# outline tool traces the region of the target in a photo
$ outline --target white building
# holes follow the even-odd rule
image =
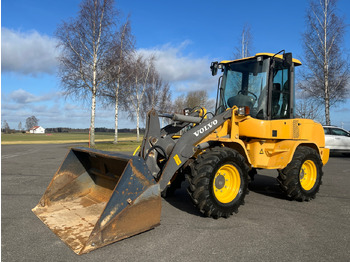
[[[35,126],[30,129],[30,133],[37,134],[43,134],[45,133],[45,129],[43,127],[39,126]]]

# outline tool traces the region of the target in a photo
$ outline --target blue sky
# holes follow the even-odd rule
[[[163,78],[170,81],[173,98],[190,90],[206,89],[211,97],[215,98],[217,78],[211,76],[209,69],[210,61],[232,59],[234,50],[238,43],[240,34],[245,23],[250,23],[253,39],[253,51],[274,53],[284,49],[302,61],[301,36],[305,26],[304,20],[308,2],[304,0],[284,1],[277,0],[263,1],[238,1],[234,0],[212,1],[186,0],[166,1],[116,0],[116,6],[126,15],[131,14],[132,31],[135,36],[137,50],[146,54],[155,53],[158,59],[157,64],[158,69]],[[1,117],[8,122],[11,128],[17,128],[20,121],[24,127],[27,116],[35,115],[43,127],[57,127],[88,128],[90,121],[90,108],[88,103],[64,98],[56,74],[56,41],[52,35],[60,22],[76,15],[79,9],[79,0],[62,0],[58,1],[48,0],[3,0],[1,8],[1,31],[2,61],[1,84]],[[331,123],[350,130],[350,99],[331,110]],[[113,109],[97,107],[96,126],[113,128]],[[350,19],[344,11],[350,9],[350,2],[346,0],[338,0],[339,15],[345,15],[345,23],[350,25]],[[119,128],[133,128],[137,125],[122,115],[119,124]],[[345,45],[350,46],[350,34],[349,27],[345,37]]]

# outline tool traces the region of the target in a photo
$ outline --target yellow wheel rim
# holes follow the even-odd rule
[[[239,192],[241,184],[241,181],[239,172],[236,167],[230,164],[225,164],[227,165],[224,165],[219,169],[215,175],[213,182],[213,188],[214,194],[217,200],[222,203],[229,203],[234,200]]]
[[[316,166],[314,162],[310,160],[308,160],[304,162],[301,168],[299,177],[301,186],[304,190],[308,190],[312,189],[316,182],[317,176],[317,170]]]

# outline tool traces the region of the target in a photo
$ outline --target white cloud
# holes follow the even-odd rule
[[[57,63],[56,58],[58,51],[56,48],[56,41],[54,38],[44,35],[42,35],[36,31],[24,32],[16,31],[2,27],[1,49],[2,53],[2,69],[3,71],[19,73],[20,74],[31,75],[35,76],[41,73],[53,74],[55,71]]]
[[[175,46],[168,44],[150,49],[140,49],[137,51],[147,57],[153,55],[154,55],[156,59],[155,65],[161,77],[175,87],[176,91],[186,91],[203,90],[212,91],[216,87],[217,78],[212,78],[209,68],[211,62],[208,57],[194,57],[190,54],[185,55],[183,54],[187,46],[192,43],[189,41],[184,41],[179,46]]]
[[[32,94],[22,89],[19,89],[12,92],[8,95],[9,100],[15,103],[19,104],[23,104],[34,103],[38,102],[51,100],[56,97],[61,96],[61,93],[59,92],[52,93],[48,93],[38,96]]]
[[[39,124],[45,127],[52,127],[65,126],[75,128],[88,127],[90,123],[90,108],[89,103],[83,104],[70,98],[64,99],[63,93],[58,91],[46,89],[40,84],[40,78],[36,78],[42,91],[43,92],[38,95],[28,88],[18,89],[11,92],[2,94],[2,100],[1,111],[2,119],[7,120],[11,128],[16,128],[19,122],[25,123],[25,119],[33,114],[40,120]],[[168,44],[163,46],[150,49],[141,49],[137,51],[147,56],[153,54],[157,57],[156,66],[164,80],[169,81],[172,87],[172,91],[175,97],[181,92],[185,92],[198,90],[216,91],[217,85],[217,77],[212,77],[209,68],[211,60],[207,57],[197,57],[188,53],[190,42],[186,41],[177,46]],[[56,61],[51,62],[52,70],[44,71],[50,67],[48,63],[44,68],[40,69],[34,65],[40,64],[40,57],[44,56],[44,53],[38,54],[33,58],[16,56],[11,48],[5,48],[3,47],[3,71],[13,71],[22,74],[27,74],[34,76],[41,73],[54,71]],[[114,114],[112,109],[104,109],[99,103],[96,115],[96,127],[104,127],[113,128],[114,124]],[[27,34],[17,33],[6,29],[8,34],[15,36],[25,42],[32,36],[36,35],[40,38],[50,40],[49,42],[54,40],[48,37],[42,36],[36,32],[32,34]],[[135,123],[127,119],[126,115],[121,112],[119,124],[119,128],[134,128]],[[3,34],[2,42],[10,43],[12,41],[4,39],[5,35]],[[29,44],[25,45],[29,53]],[[53,47],[55,46],[53,43],[51,51],[55,52]],[[5,49],[7,50],[6,58],[4,52]],[[21,63],[29,63],[25,66]],[[36,46],[32,44],[32,49]],[[50,57],[54,58],[53,53]],[[24,56],[26,55],[21,51]]]
[[[36,95],[28,91],[22,89],[18,89],[6,94],[2,94],[1,113],[1,118],[9,123],[10,128],[17,128],[19,121],[24,125],[27,118],[32,115],[36,116],[39,120],[39,124],[46,128],[49,127],[62,127],[81,128],[88,127],[90,123],[90,106],[84,106],[80,103],[76,104],[70,99],[66,100],[62,93],[53,91]],[[97,107],[96,127],[113,127],[113,111],[103,109],[99,103]],[[125,123],[129,127],[131,122],[129,121]],[[121,124],[121,128],[126,127]]]

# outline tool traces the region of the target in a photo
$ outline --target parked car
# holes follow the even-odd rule
[[[326,148],[329,148],[331,153],[342,153],[350,156],[350,132],[347,131],[339,127],[333,126],[323,126],[325,134],[325,142]]]

